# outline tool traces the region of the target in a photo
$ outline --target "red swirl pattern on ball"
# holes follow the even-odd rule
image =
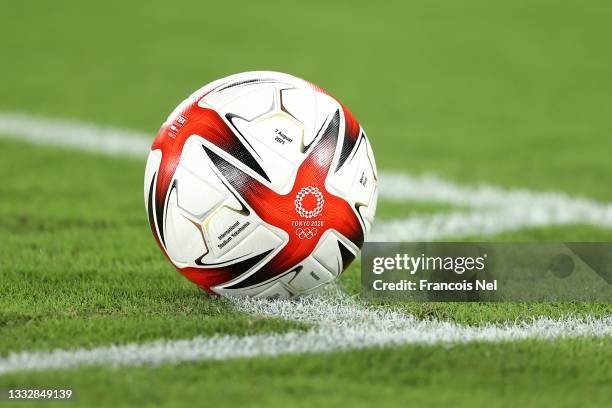
[[[364,233],[355,210],[346,200],[331,193],[325,187],[325,180],[330,170],[339,139],[356,140],[360,127],[354,117],[342,106],[345,133],[341,136],[338,132],[339,110],[299,168],[293,188],[288,194],[281,195],[210,150],[203,148],[203,160],[207,153],[232,187],[239,193],[239,197],[265,222],[287,231],[290,237],[285,246],[256,272],[244,280],[232,286],[236,288],[256,285],[289,271],[311,254],[323,233],[329,229],[334,229],[360,247],[363,243]],[[216,111],[198,106],[196,99],[161,126],[151,150],[161,149],[161,162],[158,171],[155,192],[155,216],[151,228],[158,244],[167,257],[163,241],[163,209],[186,140],[192,135],[199,135],[243,162],[245,157],[252,157],[236,134]],[[323,195],[325,203],[322,213],[310,220],[324,221],[324,225],[319,228],[315,239],[300,239],[296,234],[292,221],[300,218],[296,211],[294,201],[297,193],[305,186],[317,187]],[[236,278],[250,267],[244,261],[221,267],[195,267],[177,268],[183,275],[202,289],[214,294],[211,288]],[[186,119],[184,125],[170,136],[170,127],[179,115]]]

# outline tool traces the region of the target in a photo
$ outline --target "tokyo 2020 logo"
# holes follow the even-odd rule
[[[324,203],[324,199],[323,195],[317,187],[308,186],[301,189],[296,196],[295,201],[295,208],[298,214],[303,218],[313,218],[321,214],[323,207]],[[316,204],[314,208],[308,210],[304,208],[303,203],[304,198],[309,195],[314,195],[316,200]]]

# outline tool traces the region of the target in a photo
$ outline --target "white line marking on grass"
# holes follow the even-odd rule
[[[582,207],[573,205],[572,201],[557,202],[553,207],[543,203],[533,202],[525,207],[510,207],[494,210],[440,213],[429,216],[415,216],[403,219],[387,220],[377,220],[372,232],[368,237],[368,241],[425,241],[455,237],[463,237],[471,235],[492,235],[506,231],[530,227],[539,227],[557,225],[592,225],[607,228],[612,228],[612,206],[594,206],[587,211]]]
[[[162,340],[141,344],[131,344],[74,350],[30,351],[9,354],[6,358],[0,358],[0,375],[15,372],[69,369],[87,366],[134,366],[168,364],[199,361],[221,361],[239,358],[268,357],[291,354],[330,352],[373,347],[397,346],[413,344],[430,345],[444,343],[501,342],[531,339],[553,339],[583,336],[599,337],[612,335],[612,317],[597,319],[591,317],[554,320],[549,318],[536,318],[529,322],[518,324],[467,326],[433,320],[422,320],[394,311],[381,308],[363,307],[346,296],[322,297],[318,296],[294,301],[274,301],[251,299],[233,299],[238,309],[252,314],[289,319],[318,325],[306,331],[293,331],[281,334],[265,334],[246,336],[219,335],[207,338],[199,337],[188,340]]]
[[[423,241],[463,235],[488,235],[521,228],[556,225],[583,224],[605,227],[612,227],[612,205],[602,203],[584,198],[574,198],[562,193],[540,193],[523,190],[507,190],[490,186],[466,187],[428,175],[416,177],[404,174],[384,172],[380,177],[381,181],[379,189],[380,197],[388,201],[413,202],[421,201],[438,202],[469,207],[477,211],[456,211],[391,220],[377,220],[369,239],[373,241],[392,239],[396,241]]]
[[[87,123],[75,121],[44,118],[23,113],[0,112],[0,138],[10,138],[22,140],[35,144],[55,146],[65,146],[87,151],[117,156],[128,156],[140,158],[146,158],[155,134],[148,135],[145,133],[110,127],[104,127]]]

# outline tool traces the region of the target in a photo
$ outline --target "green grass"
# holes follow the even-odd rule
[[[264,319],[237,313],[227,301],[210,298],[180,276],[166,260],[156,246],[147,223],[141,196],[143,163],[86,155],[69,151],[33,147],[23,144],[0,140],[0,150],[6,154],[0,164],[0,174],[11,174],[0,187],[0,196],[12,198],[0,201],[0,233],[3,238],[0,247],[0,294],[0,355],[17,350],[83,346],[151,340],[162,338],[189,338],[197,335],[258,333],[299,329],[304,325],[275,319]],[[21,168],[29,171],[13,171]]]
[[[2,195],[22,198],[0,201],[0,230],[6,239],[0,249],[3,276],[0,289],[5,296],[0,298],[0,355],[19,350],[84,347],[114,343],[139,342],[161,338],[185,338],[222,333],[243,335],[306,328],[300,324],[239,314],[226,301],[201,294],[169,266],[150,237],[140,196],[142,162],[108,158],[0,140],[0,148],[6,155],[0,166],[3,173],[18,167],[31,169],[27,172],[15,172],[1,187]],[[505,360],[515,360],[526,377],[560,368],[585,372],[576,385],[589,387],[596,399],[602,392],[600,382],[589,374],[602,363],[597,355],[608,340],[579,340],[562,342],[499,346],[491,345],[424,348],[414,347],[337,354],[330,356],[283,357],[279,359],[215,363],[187,364],[156,369],[87,369],[74,372],[14,374],[3,378],[0,385],[74,386],[83,404],[98,400],[109,388],[118,391],[101,399],[108,405],[167,401],[169,405],[184,404],[205,390],[211,403],[222,397],[212,391],[231,378],[231,404],[246,400],[257,383],[256,403],[281,405],[301,394],[311,403],[326,400],[333,404],[347,403],[359,405],[377,398],[384,404],[407,399],[428,403],[442,403],[467,395],[465,390],[483,388],[491,380],[490,389],[477,397],[502,404],[500,398],[513,387],[517,389],[516,401],[527,397],[531,391],[513,370],[494,381],[488,378],[493,368],[480,364],[470,379],[454,379],[475,355],[496,356],[498,368],[505,367]],[[506,304],[436,303],[392,305],[422,318],[434,318],[468,324],[528,320],[534,316],[605,315],[612,312],[610,303],[522,303]],[[591,238],[598,240],[609,239],[611,231],[579,226],[524,230],[492,237],[496,241]],[[583,359],[568,367],[550,357],[538,357],[535,365],[525,359],[534,353],[578,352]],[[358,262],[342,276],[341,284],[356,294],[359,289]],[[555,395],[558,385],[542,380],[540,403],[559,402]],[[154,392],[144,383],[147,376],[154,376],[161,385]],[[394,359],[408,365],[417,360],[420,369],[399,367],[390,362]],[[381,376],[376,381],[354,374],[369,370]],[[442,388],[445,392],[429,395],[434,388]],[[262,386],[266,372],[271,382]],[[427,370],[428,363],[441,368]],[[30,190],[38,192],[28,199]]]
[[[481,183],[579,195],[605,202],[611,202],[612,100],[611,4],[599,0],[560,2],[545,0],[518,2],[471,0],[459,3],[428,1],[374,3],[365,1],[312,2],[202,3],[195,0],[93,3],[42,0],[4,4],[0,27],[0,111],[18,111],[149,131],[152,138],[160,123],[178,102],[206,82],[236,72],[259,69],[286,71],[318,83],[344,102],[356,115],[370,136],[380,169],[433,174],[465,184]],[[0,140],[0,357],[17,350],[81,347],[222,333],[245,334],[306,329],[302,324],[245,315],[234,310],[228,302],[201,294],[166,262],[151,237],[142,202],[143,163]],[[187,404],[285,406],[457,405],[602,406],[610,402],[610,338],[425,347],[410,346],[329,354],[186,364],[153,368],[97,368],[60,372],[22,373],[0,377],[0,386],[71,386],[82,405],[132,406],[138,404],[177,406]],[[555,303],[448,303],[404,304],[400,307],[416,316],[474,324],[527,320],[535,316],[610,315],[611,303]],[[594,226],[574,225],[507,231],[494,237],[470,236],[449,239],[512,241],[611,241],[612,231]],[[430,202],[403,204],[380,201],[377,217],[385,219],[468,209]],[[357,262],[343,276],[340,283],[353,295],[360,291]]]
[[[343,352],[327,355],[307,355],[224,362],[206,362],[154,368],[96,368],[67,372],[13,374],[0,379],[1,386],[72,388],[80,405],[126,406],[151,405],[168,407],[198,405],[214,406],[309,407],[313,406],[356,407],[409,405],[414,406],[515,406],[605,406],[610,400],[609,384],[612,378],[609,362],[612,357],[612,343],[609,338],[564,340],[551,343],[534,341],[496,344],[473,344],[446,346],[412,346]]]
[[[389,219],[406,218],[417,215],[432,215],[439,212],[464,211],[468,211],[466,208],[459,206],[445,203],[421,201],[403,202],[379,201],[377,207],[377,219]]]
[[[0,51],[7,62],[1,66],[0,108],[82,119],[96,122],[154,131],[177,103],[206,82],[232,73],[258,69],[280,70],[302,76],[328,89],[354,111],[372,140],[381,168],[436,173],[461,182],[484,182],[585,195],[604,200],[612,200],[612,186],[600,180],[610,174],[612,78],[609,74],[612,58],[608,40],[612,35],[612,6],[604,1],[561,2],[548,0],[521,2],[470,0],[457,5],[439,1],[385,2],[385,8],[372,1],[303,2],[203,3],[192,0],[178,0],[169,8],[166,2],[155,0],[142,3],[113,0],[94,4],[65,0],[53,2],[14,2],[3,9]]]

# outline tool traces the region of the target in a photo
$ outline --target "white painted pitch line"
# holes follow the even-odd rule
[[[85,349],[14,353],[0,360],[0,375],[22,371],[38,371],[71,369],[89,366],[133,366],[169,364],[200,361],[223,361],[240,358],[269,357],[291,354],[318,353],[378,347],[418,344],[428,345],[443,343],[500,342],[534,339],[547,339],[570,338],[581,336],[609,336],[612,320],[604,321],[589,318],[556,320],[540,318],[518,326],[487,326],[472,328],[437,322],[418,321],[406,328],[373,330],[378,326],[366,325],[339,327],[316,328],[305,332],[294,331],[282,334],[255,335],[242,337],[230,336],[197,337],[189,340],[163,340],[141,344],[131,344]]]
[[[369,240],[374,241],[384,241],[390,239],[397,241],[424,241],[455,236],[477,235],[489,235],[515,229],[556,225],[583,224],[612,228],[612,205],[602,203],[584,198],[574,198],[562,193],[538,193],[525,190],[507,190],[490,186],[465,187],[443,180],[431,175],[417,176],[395,173],[383,173],[380,178],[379,194],[384,200],[405,202],[416,201],[439,202],[469,207],[469,210],[391,220],[377,220]]]
[[[571,201],[557,203],[556,208],[533,203],[515,207],[505,207],[500,209],[459,212],[440,213],[431,215],[415,216],[403,219],[384,220],[375,220],[375,227],[368,237],[368,241],[427,241],[455,237],[463,237],[473,235],[493,235],[501,232],[531,227],[540,227],[556,225],[569,225],[573,224],[590,225],[607,228],[612,228],[612,212],[610,207],[593,207],[587,210],[573,205]]]
[[[368,239],[372,241],[432,240],[452,236],[479,234],[484,235],[528,227],[552,225],[583,224],[612,227],[612,205],[599,203],[593,200],[571,197],[562,193],[541,193],[518,189],[508,190],[484,185],[473,187],[462,186],[430,175],[416,176],[392,172],[381,172],[379,190],[380,200],[409,202],[413,201],[440,202],[471,207],[478,212],[459,211],[391,220],[377,220]],[[66,146],[109,155],[145,158],[154,135],[129,130],[98,126],[81,122],[43,118],[23,113],[0,112],[0,137],[16,138],[39,144]]]
[[[78,121],[43,118],[20,112],[0,112],[0,138],[9,138],[23,140],[34,144],[71,147],[81,150],[115,156],[126,156],[146,159],[149,150],[155,135],[141,132],[110,127],[105,127]]]
[[[379,193],[388,200],[401,202],[412,201],[422,201],[448,203],[478,208],[487,207],[491,208],[498,207],[509,207],[529,202],[546,203],[553,208],[557,203],[571,201],[574,205],[589,209],[591,205],[602,206],[599,202],[589,199],[572,197],[564,193],[554,192],[535,192],[524,189],[504,189],[490,185],[464,186],[448,181],[443,180],[433,175],[412,176],[408,174],[396,172],[384,172],[385,181],[379,188]]]
[[[19,352],[0,359],[0,375],[21,371],[59,370],[90,366],[133,366],[169,364],[200,361],[222,361],[240,358],[267,357],[291,354],[332,352],[367,348],[416,344],[431,345],[435,344],[481,342],[501,342],[531,339],[545,339],[572,338],[582,336],[598,337],[612,335],[612,317],[597,319],[590,317],[555,320],[547,318],[538,318],[522,324],[486,325],[473,327],[432,320],[419,320],[401,313],[380,308],[368,308],[357,304],[347,297],[309,297],[296,301],[274,301],[251,299],[233,299],[239,309],[252,314],[290,319],[318,325],[307,331],[293,331],[281,334],[265,334],[246,336],[228,336],[198,337],[188,340],[162,340],[141,344],[130,344],[87,349]]]

